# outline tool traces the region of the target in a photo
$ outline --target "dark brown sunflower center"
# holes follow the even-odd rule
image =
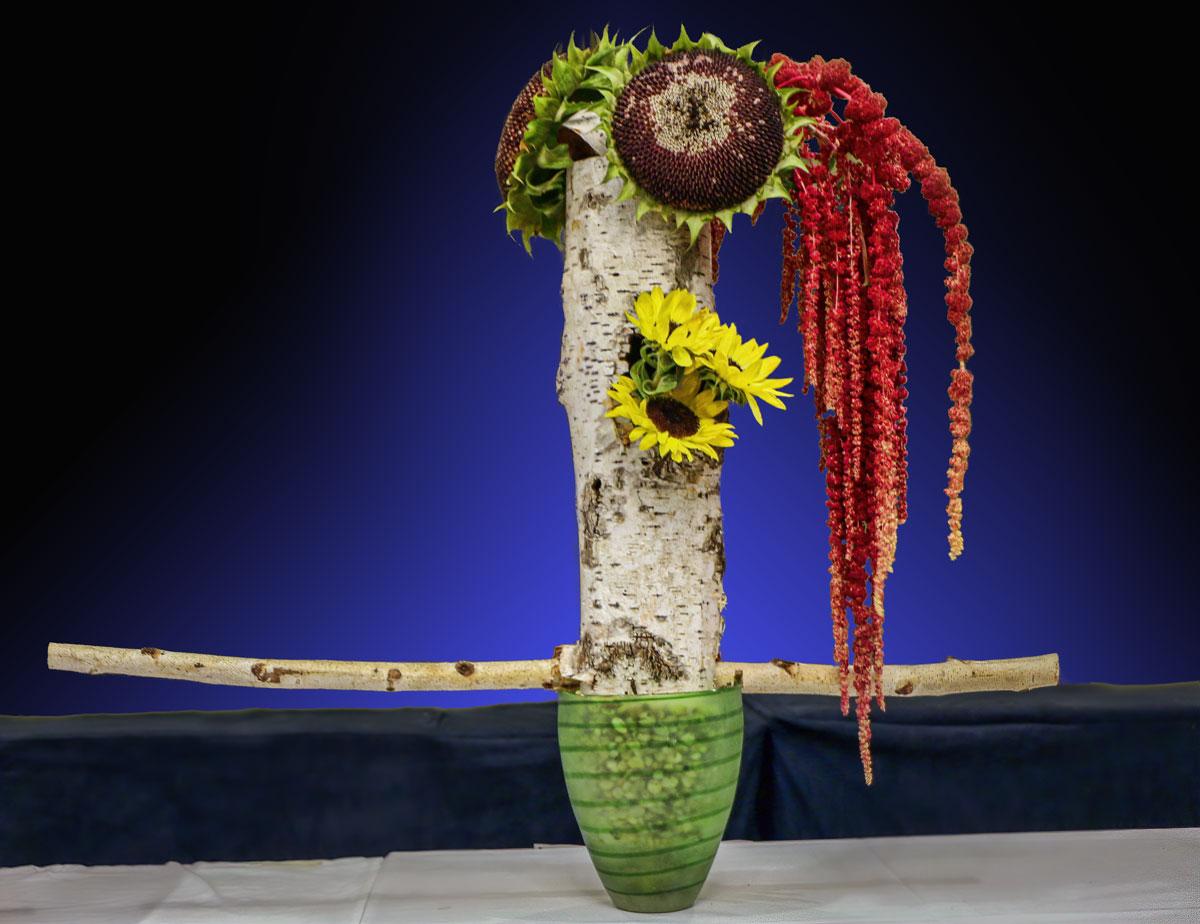
[[[674,52],[634,76],[618,99],[613,118],[614,145],[632,177],[647,194],[665,204],[684,211],[706,212],[735,207],[754,195],[772,174],[783,150],[783,124],[777,95],[752,66],[727,53],[701,50]]]
[[[543,74],[550,75],[552,62],[548,62],[532,76],[515,99],[502,129],[495,158],[495,169],[497,181],[502,197],[506,193],[509,179],[517,157],[520,152],[522,140],[529,124],[535,117],[534,98],[543,94],[544,89],[541,78]]]
[[[684,438],[692,436],[698,432],[700,421],[696,414],[681,402],[668,396],[655,396],[647,401],[647,415],[660,431],[664,431],[677,438]]]

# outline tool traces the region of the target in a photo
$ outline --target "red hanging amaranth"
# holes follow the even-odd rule
[[[719,278],[719,252],[725,236],[726,228],[721,221],[714,219],[710,224],[710,244],[711,278],[713,286],[717,283]]]
[[[908,314],[894,194],[907,191],[914,176],[944,237],[948,319],[955,328],[957,368],[951,374],[949,417],[952,445],[947,487],[950,558],[956,558],[963,549],[961,493],[969,454],[970,412],[973,379],[965,364],[972,354],[969,287],[972,250],[951,179],[920,141],[895,118],[885,117],[886,99],[857,77],[844,59],[797,62],[777,53],[771,60],[777,88],[796,90],[788,100],[797,115],[808,117],[802,149],[811,169],[794,171],[794,189],[784,217],[781,323],[795,301],[804,342],[804,388],[813,390],[826,483],[830,553],[830,601],[843,714],[848,714],[851,648],[861,757],[867,783],[871,784],[870,699],[884,709],[882,629],[886,578],[894,566],[898,526],[907,519],[907,401],[904,324]],[[848,629],[851,615],[854,622],[853,643]]]

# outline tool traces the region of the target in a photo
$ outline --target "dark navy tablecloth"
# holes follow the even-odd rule
[[[456,709],[257,710],[42,717],[0,717],[0,866],[64,863],[109,864],[376,856],[397,850],[524,847],[537,843],[581,843],[564,788],[556,742],[553,701]],[[738,794],[725,837],[758,840],[982,832],[1200,826],[1200,686],[1199,682],[1150,686],[1072,685],[1020,693],[979,693],[912,699],[889,697],[887,712],[874,717],[875,785],[863,785],[853,718],[843,718],[833,697],[746,695],[744,752]]]

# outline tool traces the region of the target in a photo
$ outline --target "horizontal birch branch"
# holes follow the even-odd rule
[[[574,645],[557,646],[551,659],[510,661],[400,662],[260,659],[170,651],[149,647],[138,649],[49,643],[47,661],[50,669],[97,675],[112,674],[182,680],[219,685],[331,690],[402,691],[533,689],[571,689],[578,685],[562,678],[559,668],[560,660],[571,655]],[[982,691],[1021,691],[1058,684],[1059,664],[1057,653],[1037,656],[997,660],[963,660],[952,658],[940,663],[884,666],[883,681],[885,695],[926,696]],[[838,669],[834,666],[775,660],[763,663],[717,662],[716,685],[727,686],[740,680],[745,693],[795,693],[839,695]]]

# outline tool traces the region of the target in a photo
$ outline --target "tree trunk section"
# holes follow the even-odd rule
[[[628,373],[631,325],[626,317],[637,295],[658,285],[665,292],[682,287],[694,293],[701,305],[712,306],[711,260],[708,228],[690,249],[686,229],[676,229],[652,212],[637,222],[635,201],[617,202],[621,181],[603,182],[606,160],[596,156],[573,164],[568,176],[562,293],[564,329],[556,392],[568,416],[573,453],[580,559],[580,640],[562,676],[585,693],[606,694],[675,692],[713,689],[722,631],[724,548],[719,486],[721,464],[698,454],[694,461],[676,464],[626,442],[627,421],[604,417],[612,403],[606,393],[618,375]]]

